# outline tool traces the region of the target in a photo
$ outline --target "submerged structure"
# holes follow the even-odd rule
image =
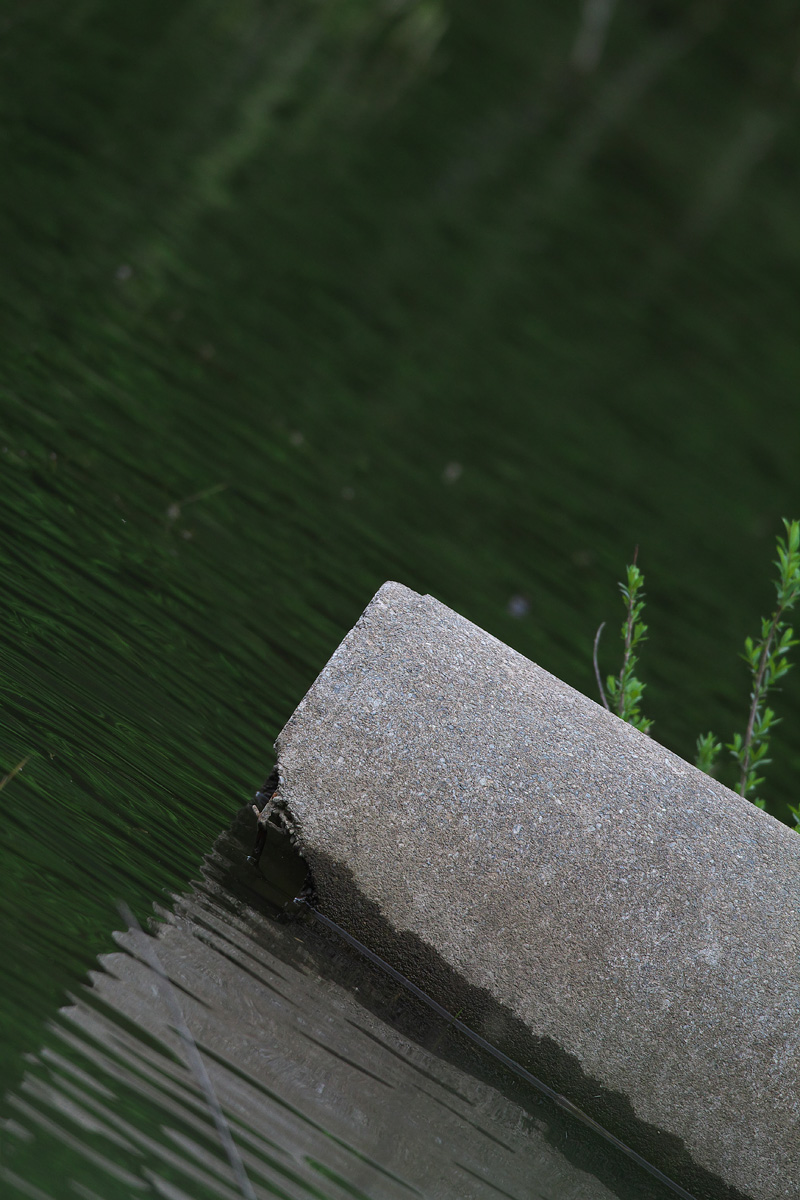
[[[393,582],[381,588],[297,708],[276,742],[280,795],[312,873],[320,910],[698,1198],[765,1200],[797,1197],[800,1178],[800,837],[772,818],[440,603]]]

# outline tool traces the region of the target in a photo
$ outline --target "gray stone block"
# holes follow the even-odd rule
[[[800,836],[440,603],[392,582],[381,588],[293,714],[276,742],[282,796],[295,822],[300,846],[313,871],[321,909],[561,1092],[697,1196],[783,1200],[800,1196]]]

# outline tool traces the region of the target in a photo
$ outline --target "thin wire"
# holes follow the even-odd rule
[[[304,899],[297,897],[294,902],[302,904],[319,922],[341,937],[406,988],[459,1031],[523,1079],[612,1144],[640,1166],[685,1200],[697,1200],[694,1196],[629,1147],[562,1095],[558,1093],[519,1064],[451,1014],[430,996],[329,918],[320,912]]]
[[[118,909],[130,932],[140,935],[139,944],[147,963],[165,986],[162,995],[170,1011],[175,1028],[182,1040],[188,1065],[203,1093],[240,1190],[245,1200],[257,1200],[256,1194],[249,1180],[241,1157],[196,1043],[187,1024],[174,988],[159,959],[152,939],[145,934],[132,911],[124,902],[119,902]]]

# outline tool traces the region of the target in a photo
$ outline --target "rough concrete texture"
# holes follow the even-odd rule
[[[598,1088],[626,1097],[637,1120],[664,1133],[713,1182],[706,1194],[785,1200],[800,1195],[800,836],[432,598],[390,582],[381,588],[290,719],[277,741],[281,793],[296,821],[300,845],[312,866],[322,909],[352,927],[354,909],[335,885],[336,864],[342,864],[362,904],[378,909],[400,940],[413,934],[472,987],[483,990],[524,1024],[538,1044],[556,1044]]]

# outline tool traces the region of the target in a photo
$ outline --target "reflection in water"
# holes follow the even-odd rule
[[[302,882],[303,868],[276,838],[266,878],[245,867],[241,828],[221,837],[207,863],[202,883],[161,915],[155,946],[203,1058],[256,1196],[398,1198],[417,1196],[483,1200],[500,1195],[522,1200],[665,1199],[666,1193],[536,1094],[512,1098],[467,1070],[452,1029],[310,921],[283,919],[275,903],[290,897]],[[9,1150],[1,1175],[15,1196],[86,1198],[156,1195],[175,1200],[241,1196],[201,1089],[189,1069],[163,987],[143,954],[139,933],[117,934],[118,952],[104,956],[91,984],[60,1015],[17,1092],[8,1098],[12,1115],[5,1125]]]

